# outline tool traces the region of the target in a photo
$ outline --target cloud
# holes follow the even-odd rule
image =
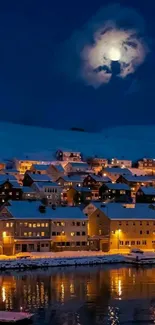
[[[74,32],[70,39],[65,42],[59,49],[59,67],[60,71],[66,74],[71,81],[78,80],[82,80],[85,84],[90,85],[96,88],[105,83],[108,83],[111,79],[113,75],[112,63],[110,55],[111,48],[120,53],[120,59],[118,62],[120,66],[118,76],[124,78],[130,74],[133,74],[139,65],[143,63],[149,51],[148,43],[145,28],[145,24],[143,19],[134,9],[121,6],[120,4],[116,4],[106,7],[102,7],[95,16],[90,19],[80,30]]]

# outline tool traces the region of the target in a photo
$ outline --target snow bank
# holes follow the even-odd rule
[[[0,270],[11,269],[27,269],[40,268],[49,267],[68,266],[89,265],[105,264],[116,263],[123,263],[125,260],[123,256],[123,255],[116,254],[114,255],[108,255],[88,256],[70,257],[62,258],[64,257],[54,258],[49,257],[43,258],[36,258],[38,257],[33,258],[23,259],[24,258],[16,259],[0,260]]]

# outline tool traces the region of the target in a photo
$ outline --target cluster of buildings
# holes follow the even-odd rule
[[[121,250],[131,247],[138,247],[144,249],[155,249],[155,159],[145,159],[134,162],[127,160],[114,158],[110,160],[102,157],[91,157],[85,160],[81,152],[65,152],[58,149],[54,159],[49,161],[45,160],[32,159],[28,156],[23,159],[14,158],[6,161],[0,160],[0,254],[12,255],[20,252],[35,251],[40,252],[70,250],[99,250],[106,251],[117,249]]]

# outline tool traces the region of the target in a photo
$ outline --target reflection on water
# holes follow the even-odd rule
[[[109,324],[113,325],[137,322],[145,324],[149,324],[149,321],[155,321],[155,268],[141,268],[113,266],[114,267],[102,266],[97,267],[61,268],[57,268],[25,272],[0,273],[0,309],[15,310],[20,310],[21,306],[25,310],[35,312],[34,324],[61,324],[66,325]]]

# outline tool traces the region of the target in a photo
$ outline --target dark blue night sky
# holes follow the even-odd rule
[[[154,53],[155,23],[154,15],[155,9],[155,0],[125,0],[119,2],[136,9],[144,18],[146,25],[151,51],[144,63],[138,69],[135,74],[129,77],[125,80],[114,79],[108,85],[95,89],[79,81],[72,82],[64,75],[60,73],[56,74],[56,66],[59,62],[56,58],[56,53],[59,45],[71,36],[74,31],[80,29],[94,14],[102,6],[113,2],[100,0],[91,1],[86,0],[82,1],[60,0],[56,1],[48,0],[6,0],[0,2],[0,97],[1,119],[23,124],[38,125],[56,128],[69,128],[74,126],[83,127],[88,130],[96,131],[112,125],[133,124],[155,124],[155,57]]]

